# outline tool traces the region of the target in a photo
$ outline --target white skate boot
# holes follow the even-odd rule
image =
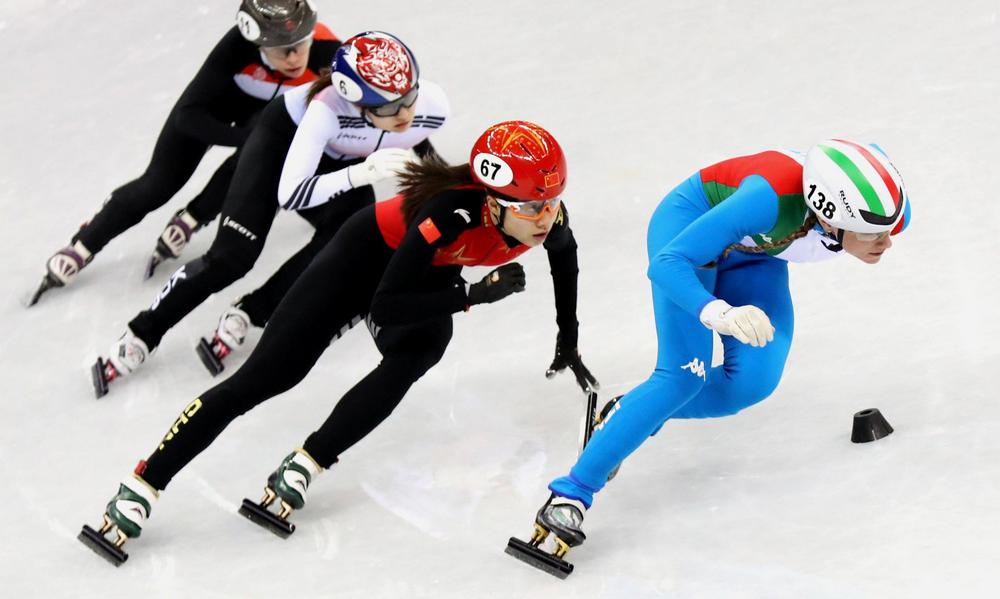
[[[183,250],[189,242],[193,234],[201,228],[201,224],[185,209],[181,209],[171,219],[158,239],[156,247],[147,264],[144,276],[145,280],[151,278],[159,264],[168,259],[177,259]]]
[[[76,241],[73,245],[63,248],[49,258],[46,264],[46,274],[38,288],[29,296],[25,303],[28,307],[33,306],[46,291],[55,287],[62,287],[71,283],[79,273],[93,258],[92,254],[80,241]]]
[[[151,352],[145,342],[134,334],[131,329],[127,329],[125,333],[111,346],[107,360],[99,357],[92,368],[92,376],[95,392],[98,399],[108,393],[108,386],[110,382],[122,376],[130,374],[142,365]]]
[[[223,359],[243,344],[252,325],[250,317],[237,303],[226,310],[221,316],[216,330],[211,341],[203,337],[196,348],[199,357],[204,365],[214,377],[224,370]]]

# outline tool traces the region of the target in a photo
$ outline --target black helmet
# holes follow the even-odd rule
[[[237,26],[244,38],[262,47],[271,47],[292,45],[307,38],[312,34],[317,21],[317,14],[310,0],[242,0],[240,9],[236,17]]]

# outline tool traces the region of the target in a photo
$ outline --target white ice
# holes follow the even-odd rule
[[[538,121],[556,134],[570,156],[570,188],[566,195],[580,247],[580,349],[610,398],[646,378],[656,357],[644,247],[645,224],[660,198],[686,176],[718,159],[770,147],[804,147],[832,135],[878,141],[900,167],[913,200],[913,224],[877,267],[850,259],[792,268],[798,330],[783,382],[771,399],[732,418],[669,423],[630,459],[587,516],[588,542],[569,554],[577,572],[562,582],[503,554],[509,535],[525,536],[550,479],[567,471],[574,459],[583,398],[568,375],[544,380],[556,337],[550,279],[542,251],[526,257],[529,292],[456,316],[455,338],[442,363],[416,385],[391,417],[315,483],[295,534],[284,542],[235,514],[241,497],[257,497],[267,474],[325,418],[339,396],[378,361],[368,333],[357,329],[330,349],[303,384],[238,420],[167,489],[123,568],[112,568],[74,539],[83,522],[95,524],[119,480],[152,451],[183,406],[213,383],[191,349],[230,301],[258,284],[310,234],[302,220],[283,214],[254,273],[204,304],[171,332],[147,367],[95,402],[87,369],[154,295],[176,262],[143,283],[142,265],[169,214],[199,190],[224,154],[214,151],[178,198],[109,245],[70,289],[52,291],[29,311],[17,302],[42,276],[44,262],[116,187],[142,172],[165,115],[235,13],[236,0],[9,0],[0,7],[0,235],[2,401],[0,594],[6,597],[697,597],[701,598],[994,597],[1000,577],[1000,395],[996,390],[999,280],[996,259],[1000,31],[997,0],[761,1],[338,2],[319,0],[323,20],[342,37],[371,28],[394,32],[414,47],[425,76],[446,88],[455,112],[434,142],[447,158],[458,163],[486,124],[514,117]],[[897,431],[877,444],[855,445],[848,440],[853,412],[879,407]],[[212,233],[199,234],[186,257],[207,249]]]

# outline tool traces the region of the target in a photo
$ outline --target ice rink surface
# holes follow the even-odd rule
[[[580,249],[580,348],[608,397],[627,390],[649,374],[656,354],[644,248],[646,222],[662,195],[697,169],[723,158],[773,147],[803,148],[832,135],[876,141],[894,158],[913,201],[913,224],[876,267],[851,259],[791,268],[798,328],[783,382],[771,399],[736,416],[718,420],[670,422],[629,460],[586,517],[587,544],[569,554],[577,572],[562,582],[503,555],[508,536],[526,536],[549,479],[566,472],[574,460],[583,398],[568,375],[545,381],[556,332],[547,261],[540,250],[525,257],[529,291],[456,317],[455,339],[442,362],[416,385],[391,418],[314,483],[294,536],[283,541],[235,514],[241,497],[258,498],[267,474],[323,420],[342,393],[377,363],[378,355],[363,328],[334,344],[303,384],[238,420],[168,487],[122,568],[110,567],[74,539],[83,523],[95,524],[119,480],[152,451],[183,406],[213,384],[192,349],[228,303],[258,284],[303,243],[310,230],[301,219],[282,214],[252,275],[207,301],[169,334],[148,365],[95,402],[87,369],[167,280],[174,262],[143,283],[143,264],[169,215],[197,192],[226,153],[214,150],[179,197],[110,244],[68,290],[55,290],[29,311],[18,300],[41,279],[44,263],[114,188],[142,172],[167,111],[233,19],[236,0],[11,0],[0,6],[0,163],[3,399],[0,403],[0,479],[4,484],[0,575],[3,597],[555,597],[692,598],[995,597],[1000,577],[1000,395],[996,388],[999,278],[996,260],[1000,4],[996,0],[795,2],[677,1],[319,2],[322,19],[342,38],[369,28],[394,32],[414,48],[425,78],[441,83],[451,98],[454,118],[432,141],[450,162],[463,162],[475,137],[490,123],[515,117],[538,121],[557,135],[570,159],[568,203]],[[853,412],[880,407],[897,432],[876,444],[856,445],[848,441]],[[198,235],[184,257],[197,257],[212,241],[210,230]]]

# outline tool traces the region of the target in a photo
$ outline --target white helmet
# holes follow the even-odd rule
[[[813,146],[806,155],[803,172],[803,191],[806,202],[819,218],[839,229],[861,233],[897,232],[905,226],[904,215],[908,210],[908,197],[901,177],[884,152],[876,144],[861,144],[851,141],[830,139]]]

